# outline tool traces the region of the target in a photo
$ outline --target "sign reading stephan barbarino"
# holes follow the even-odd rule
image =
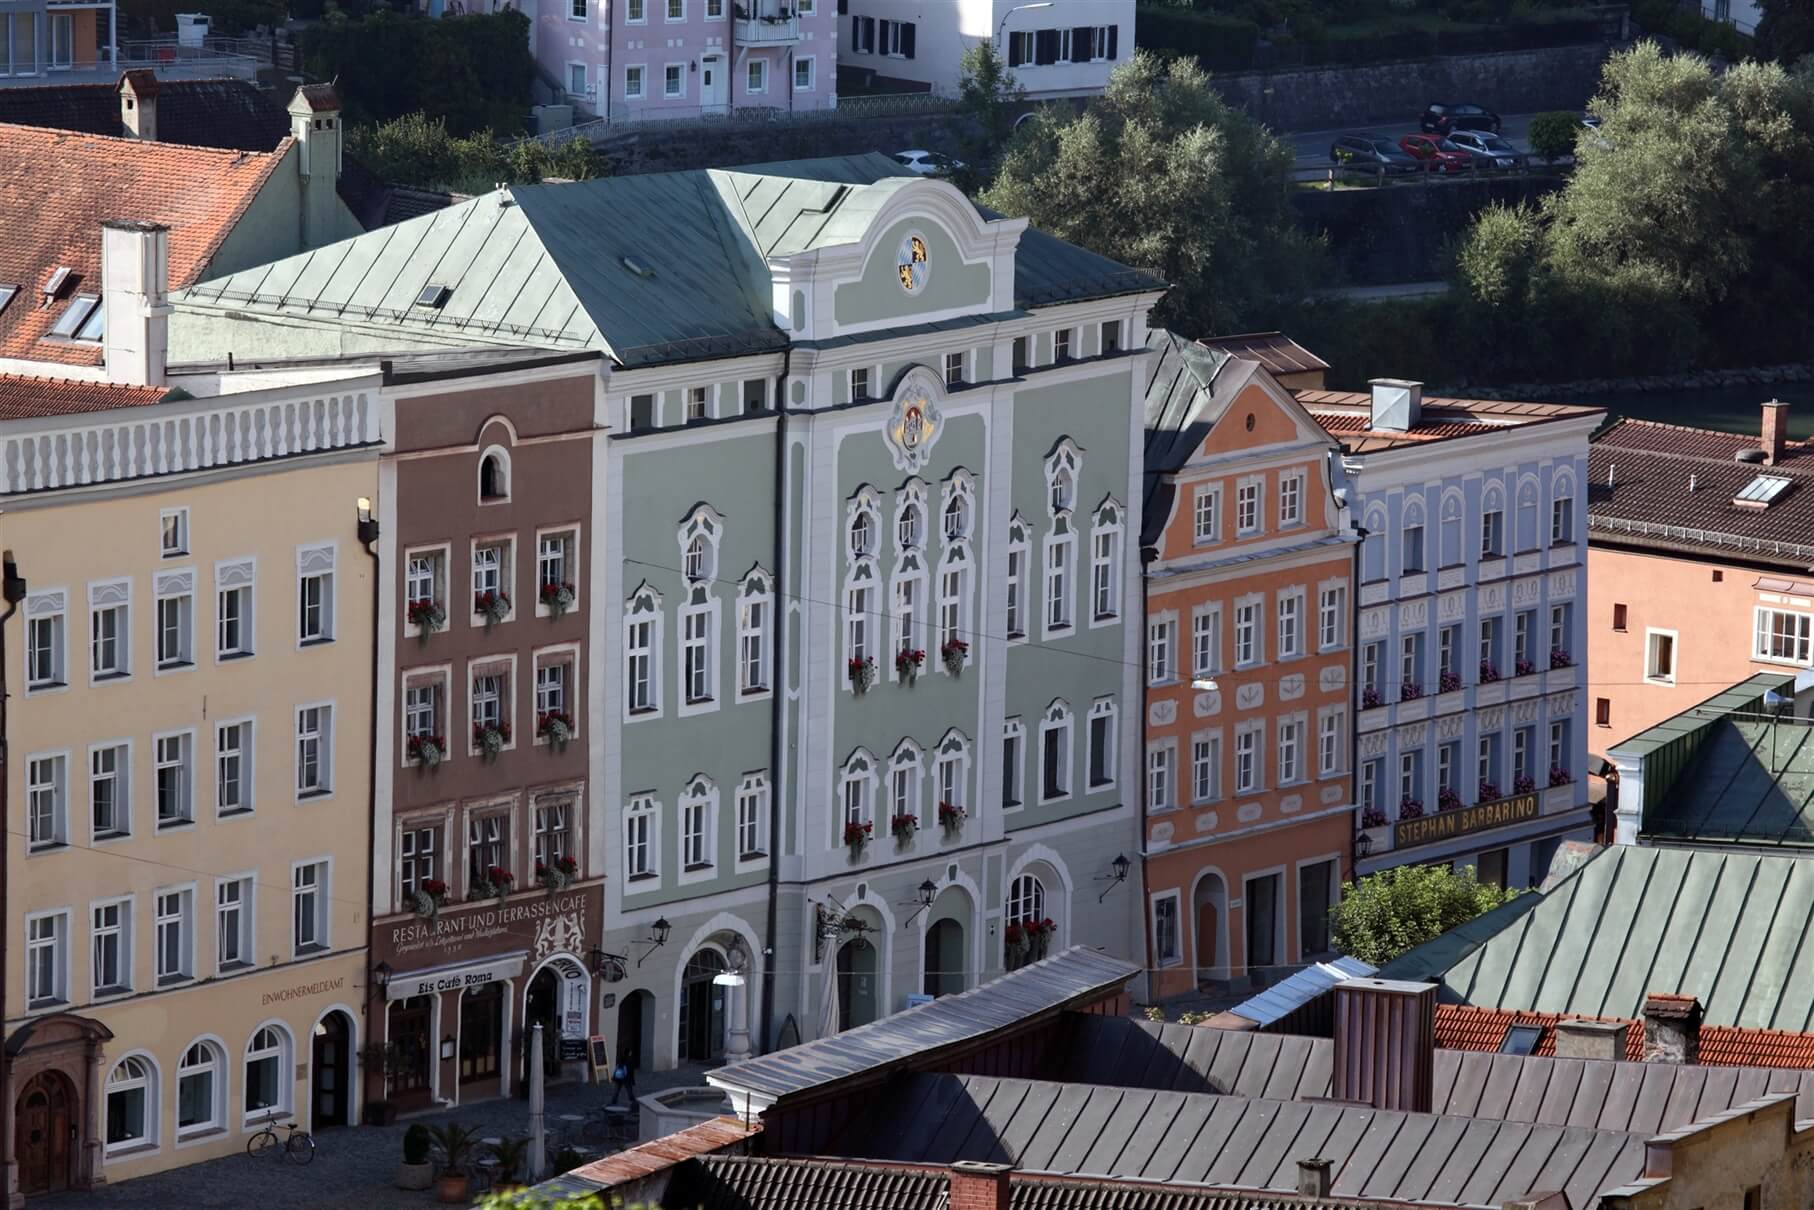
[[[1434,843],[1480,831],[1535,819],[1539,815],[1537,794],[1529,793],[1441,812],[1415,819],[1399,821],[1395,826],[1394,847],[1400,849]]]

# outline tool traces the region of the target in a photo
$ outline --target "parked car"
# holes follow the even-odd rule
[[[1476,168],[1511,169],[1523,165],[1525,157],[1511,143],[1499,135],[1485,131],[1457,131],[1449,136],[1448,143],[1472,157]]]
[[[1430,103],[1421,120],[1420,127],[1424,133],[1445,134],[1460,130],[1486,130],[1496,133],[1500,131],[1502,123],[1499,115],[1483,106],[1472,103]]]
[[[1399,141],[1400,149],[1419,161],[1426,170],[1442,173],[1449,173],[1467,170],[1471,166],[1472,156],[1440,136],[1417,134],[1402,137]]]
[[[1373,133],[1339,136],[1331,145],[1330,160],[1341,166],[1376,171],[1382,168],[1389,174],[1403,174],[1417,172],[1421,167],[1419,161],[1400,149],[1387,135]]]
[[[967,166],[963,162],[929,150],[911,149],[895,153],[893,158],[900,164],[918,175],[944,177]]]

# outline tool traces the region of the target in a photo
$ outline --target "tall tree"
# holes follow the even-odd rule
[[[1784,65],[1793,64],[1814,53],[1814,7],[1806,0],[1756,0],[1762,14],[1755,31],[1758,51]]]
[[[1025,101],[1026,91],[990,39],[966,48],[960,61],[959,99],[961,109],[975,124],[979,134],[967,149],[972,173],[982,173],[991,165],[1012,134],[1016,112]]]
[[[1339,904],[1331,910],[1332,941],[1340,952],[1377,966],[1383,965],[1399,955],[1509,901],[1519,893],[1478,882],[1471,868],[1458,874],[1447,864],[1402,866],[1369,875],[1345,887]]]
[[[1319,245],[1296,228],[1287,198],[1291,152],[1250,116],[1225,104],[1194,59],[1163,60],[1141,51],[1112,73],[1108,88],[1079,115],[1049,108],[1026,123],[1008,146],[999,173],[981,200],[1000,212],[1029,216],[1035,226],[1124,263],[1158,270],[1173,285],[1155,319],[1193,335],[1231,331],[1275,321],[1280,309],[1305,297],[1318,265]]]

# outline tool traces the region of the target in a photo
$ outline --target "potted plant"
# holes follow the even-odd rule
[[[508,595],[499,591],[486,590],[475,594],[473,612],[483,617],[487,631],[510,613],[510,603]]]
[[[1387,826],[1388,820],[1382,808],[1375,806],[1371,806],[1364,809],[1361,822],[1363,828],[1377,828]]]
[[[940,648],[941,659],[947,672],[953,675],[959,674],[964,666],[969,649],[968,642],[954,637],[945,641]]]
[[[398,1169],[395,1181],[396,1188],[408,1190],[427,1190],[434,1182],[433,1167],[429,1160],[432,1138],[428,1127],[418,1122],[410,1124],[404,1135],[402,1145],[403,1157]]]
[[[1520,657],[1515,660],[1515,676],[1533,675],[1536,671],[1536,665],[1528,658]]]
[[[1029,960],[1039,960],[1046,956],[1049,940],[1055,931],[1055,922],[1050,918],[1036,919],[1030,917],[1020,923],[1026,937],[1029,951]]]
[[[446,614],[442,607],[432,598],[420,598],[409,602],[406,612],[408,622],[418,628],[420,641],[425,642],[428,636],[444,628],[446,623]]]
[[[868,693],[870,686],[876,683],[876,662],[866,656],[861,659],[850,660],[845,665],[845,671],[850,677],[850,687],[860,693]]]
[[[432,918],[437,914],[440,907],[446,900],[448,893],[448,886],[443,880],[429,878],[421,881],[413,899],[412,906],[417,915]]]
[[[503,1138],[487,1146],[497,1167],[496,1185],[500,1192],[519,1188],[519,1176],[528,1157],[531,1139],[523,1136]]]
[[[891,833],[898,842],[910,842],[918,827],[918,816],[913,813],[900,813],[892,816],[890,821]]]
[[[393,1042],[368,1042],[359,1049],[360,1062],[369,1076],[374,1075],[380,1079],[381,1096],[365,1103],[362,1120],[368,1125],[386,1126],[395,1121],[395,1107],[389,1099],[390,1079],[398,1071],[402,1052],[400,1046]]]
[[[473,724],[473,744],[480,752],[484,760],[489,763],[495,760],[506,744],[510,741],[511,731],[508,723],[501,720],[494,724],[486,723]]]
[[[438,766],[445,756],[445,740],[442,736],[426,733],[410,735],[407,745],[408,756],[422,768],[432,770]]]
[[[1477,803],[1497,801],[1501,796],[1500,789],[1494,781],[1487,779],[1482,779],[1477,788]]]
[[[503,900],[510,892],[514,882],[514,875],[506,868],[495,865],[487,867],[482,877],[474,881],[469,891],[469,900],[476,900],[494,897]]]
[[[537,736],[548,741],[558,749],[564,750],[571,737],[573,727],[571,715],[565,711],[551,710],[539,713],[537,719]]]
[[[1571,667],[1573,662],[1570,653],[1562,647],[1552,647],[1550,654],[1550,665],[1551,670]]]
[[[941,801],[938,806],[938,819],[941,826],[948,835],[954,834],[960,830],[963,822],[967,815],[966,810],[961,806]]]
[[[469,1199],[469,1168],[472,1156],[478,1144],[478,1135],[475,1131],[456,1122],[450,1122],[429,1128],[429,1134],[435,1146],[441,1150],[443,1159],[441,1170],[434,1182],[437,1200],[445,1204],[465,1204]]]
[[[1361,698],[1362,709],[1372,709],[1380,707],[1383,703],[1380,693],[1375,687],[1367,687],[1362,689]]]
[[[1020,924],[1010,922],[1004,930],[1004,967],[1011,971],[1018,968],[1026,962],[1027,940],[1025,933]]]
[[[873,831],[873,823],[852,821],[846,823],[843,835],[844,844],[850,848],[853,857],[859,855],[864,846],[868,843]]]
[[[896,654],[895,665],[898,676],[908,684],[912,684],[924,662],[926,655],[924,649],[910,648],[903,648]]]
[[[1530,775],[1520,774],[1515,777],[1513,786],[1514,794],[1524,794],[1533,793],[1537,787],[1534,780]]]
[[[1437,808],[1439,812],[1454,810],[1461,808],[1463,804],[1458,792],[1451,788],[1446,786],[1439,789]]]
[[[1399,819],[1404,820],[1422,818],[1424,814],[1423,805],[1420,800],[1407,795],[1402,798],[1399,808]]]
[[[1550,787],[1564,786],[1570,784],[1572,780],[1570,773],[1565,769],[1559,766],[1551,766],[1549,773],[1549,779],[1548,783]]]
[[[1496,683],[1500,678],[1496,665],[1491,660],[1482,660],[1479,667],[1479,683],[1484,684]]]
[[[1401,701],[1407,702],[1419,699],[1423,694],[1423,688],[1421,684],[1411,681],[1406,681],[1401,686]]]
[[[1439,675],[1439,692],[1445,694],[1459,690],[1461,686],[1459,675],[1452,671],[1442,671]]]
[[[571,856],[563,855],[555,859],[552,864],[537,863],[535,874],[537,883],[546,888],[551,894],[560,890],[571,883],[577,876],[577,860]]]
[[[565,582],[547,581],[540,586],[540,603],[548,609],[552,617],[558,619],[571,609],[576,599],[575,587],[570,583]]]

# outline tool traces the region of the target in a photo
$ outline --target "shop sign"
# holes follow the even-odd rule
[[[285,987],[263,993],[261,997],[261,1007],[265,1007],[340,991],[346,984],[345,975]]]
[[[531,894],[500,902],[494,899],[445,906],[433,917],[400,917],[374,929],[372,961],[385,961],[400,972],[427,967],[447,967],[508,953],[527,952],[534,963],[556,953],[585,954],[587,938],[602,921],[602,887],[594,885],[551,894]]]
[[[1539,813],[1539,796],[1534,792],[1436,813],[1419,818],[1399,821],[1394,828],[1394,850],[1436,843],[1478,832],[1525,822],[1536,819]]]
[[[455,991],[463,991],[510,979],[521,973],[525,959],[520,955],[498,961],[418,974],[393,976],[386,989],[388,1000],[408,999],[416,996]]]

